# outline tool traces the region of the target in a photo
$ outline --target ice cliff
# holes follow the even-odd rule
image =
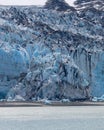
[[[69,5],[63,0],[48,0],[44,7],[30,6],[0,6],[0,99],[4,98],[12,100],[18,100],[17,97],[18,97],[24,100],[41,99],[59,100],[64,99],[76,100],[81,100],[90,98],[90,96],[100,96],[104,94],[104,4],[103,0],[79,0],[75,1],[75,5],[73,8]]]

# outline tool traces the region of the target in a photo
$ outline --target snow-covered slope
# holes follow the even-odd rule
[[[74,7],[69,6],[64,0],[49,0],[44,7],[28,6],[23,6],[9,7],[11,6],[0,7],[0,62],[1,60],[0,69],[0,90],[1,98],[16,99],[19,97],[22,99],[28,100],[46,98],[53,100],[70,99],[72,100],[77,99],[86,99],[92,96],[100,96],[104,94],[104,30],[104,17],[103,0],[91,2],[87,1],[81,1],[77,0]]]

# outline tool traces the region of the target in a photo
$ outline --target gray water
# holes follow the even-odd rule
[[[73,106],[75,107],[72,106],[68,107],[18,107],[10,108],[12,107],[6,108],[0,108],[0,130],[104,130],[104,108],[103,106],[97,107],[99,106],[94,106],[88,107],[90,106],[77,106],[79,107]]]

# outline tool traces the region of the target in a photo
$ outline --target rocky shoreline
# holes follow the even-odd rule
[[[0,107],[40,107],[53,106],[54,107],[55,106],[59,107],[57,106],[61,107],[68,106],[104,106],[104,102],[97,102],[87,101],[85,102],[65,102],[67,103],[57,102],[46,103],[40,102],[0,102]]]

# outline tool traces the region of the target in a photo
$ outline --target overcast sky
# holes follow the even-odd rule
[[[48,0],[0,0],[0,5],[44,5],[44,3]],[[66,2],[68,2],[71,6],[72,4],[74,3],[72,2],[76,0],[66,0]]]

